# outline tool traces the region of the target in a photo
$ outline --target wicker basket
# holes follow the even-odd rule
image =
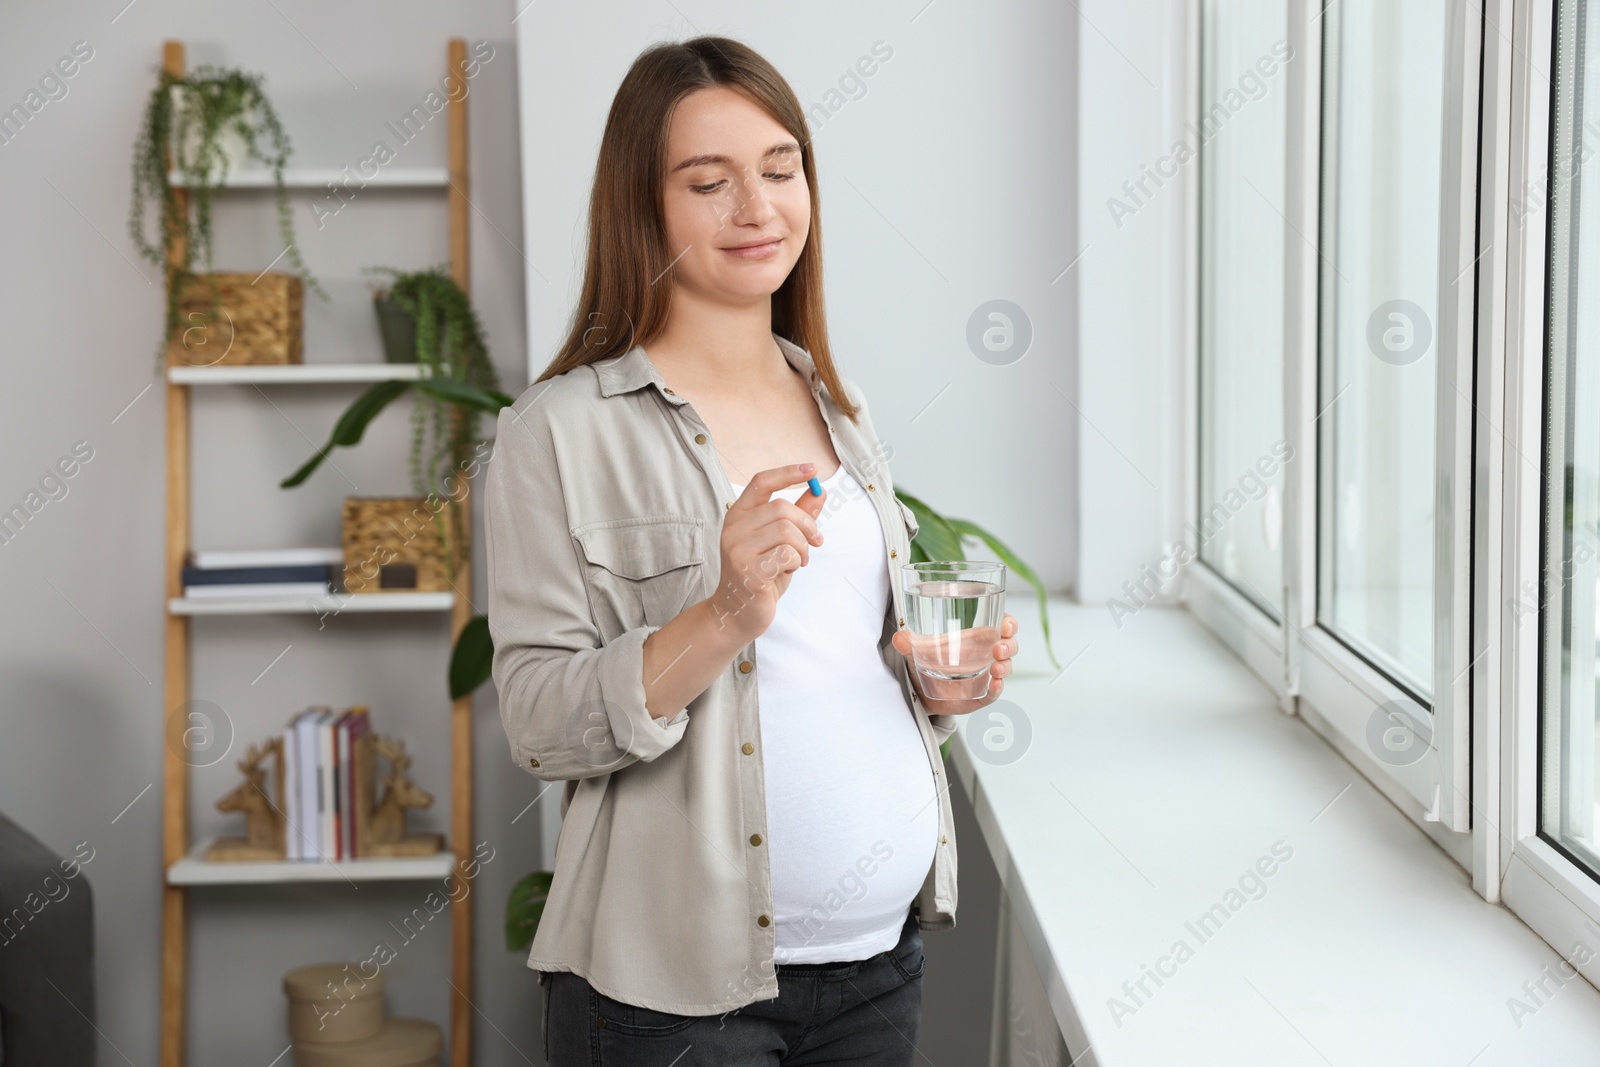
[[[346,593],[371,593],[405,591],[448,591],[451,587],[440,525],[449,520],[448,513],[436,514],[425,498],[377,498],[349,497],[343,502],[342,543],[344,558],[344,586]]]
[[[168,345],[169,358],[176,364],[206,365],[298,364],[302,362],[303,322],[303,284],[298,275],[268,272],[258,276],[242,273],[220,272],[200,275],[186,284],[179,297],[180,323]],[[217,282],[215,317],[210,278]]]

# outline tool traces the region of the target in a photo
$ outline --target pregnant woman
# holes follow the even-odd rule
[[[1017,648],[1015,617],[1004,615],[986,698],[941,700],[912,669],[899,576],[917,520],[899,501],[861,390],[835,368],[825,328],[816,172],[806,121],[790,86],[764,59],[734,40],[707,36],[643,52],[622,81],[605,126],[590,207],[588,261],[571,332],[552,364],[501,418],[484,491],[493,672],[513,759],[541,780],[565,782],[553,885],[527,961],[540,977],[546,1059],[558,1066],[911,1064],[921,1013],[922,931],[955,925],[956,844],[940,745],[965,715],[998,698]]]

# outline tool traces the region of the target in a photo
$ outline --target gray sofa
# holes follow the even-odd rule
[[[73,857],[60,857],[16,824],[0,814],[0,1063],[8,1067],[91,1067],[96,1054],[93,907],[83,850],[92,858],[92,848],[86,845]]]

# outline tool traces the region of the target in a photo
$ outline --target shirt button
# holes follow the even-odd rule
[[[754,745],[746,741],[741,747],[741,751],[745,754],[752,754],[754,751]]]
[[[529,760],[530,766],[534,768],[538,768],[540,766],[539,762],[536,758],[530,757]]]
[[[757,921],[758,925],[762,927],[766,927],[770,925],[771,921],[769,916],[763,914],[758,916]]]
[[[758,833],[751,835],[750,840],[751,845],[758,846],[762,843],[762,836]]]
[[[869,491],[875,491],[875,484],[869,483],[867,487]]]
[[[945,836],[941,834],[940,845],[945,844],[947,840]]]
[[[903,628],[907,625],[903,617],[900,617],[898,621],[899,626]]]
[[[698,444],[705,444],[707,440],[706,434],[701,433],[697,433],[694,440]]]
[[[742,661],[739,666],[739,671],[746,674],[750,673],[754,666],[748,661]]]
[[[891,548],[891,558],[897,558],[897,550]]]
[[[676,395],[673,390],[669,387],[663,387],[663,391],[668,395]]]
[[[732,501],[726,501],[725,504],[725,510],[731,509]]]

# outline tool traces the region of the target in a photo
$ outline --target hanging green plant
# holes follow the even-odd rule
[[[325,300],[328,295],[309,272],[296,242],[282,173],[291,151],[289,139],[263,90],[261,76],[214,66],[200,66],[184,77],[163,70],[148,99],[135,147],[129,229],[140,255],[168,271],[165,329],[157,351],[157,369],[163,365],[167,343],[180,326],[179,296],[197,276],[196,264],[211,272],[213,249],[212,195],[230,172],[254,158],[273,172],[280,233],[288,258],[305,284]],[[219,292],[213,279],[210,322],[216,318]],[[193,210],[185,210],[175,190],[186,187]],[[168,251],[175,241],[182,255],[169,264]],[[146,232],[152,214],[158,229],[154,237]],[[174,172],[182,177],[179,187],[171,183]]]

